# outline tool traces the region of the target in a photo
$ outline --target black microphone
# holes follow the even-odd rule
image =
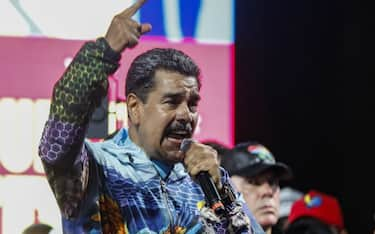
[[[225,209],[221,199],[220,194],[219,194],[212,178],[207,171],[202,171],[197,174],[196,178],[201,187],[201,188],[205,195],[206,201],[211,209],[213,209],[216,214],[220,215],[225,213]],[[186,153],[189,149],[193,141],[190,139],[183,139],[183,140],[180,146],[180,150],[184,153]]]

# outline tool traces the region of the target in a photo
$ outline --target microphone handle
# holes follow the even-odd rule
[[[207,202],[210,208],[214,210],[214,212],[218,215],[225,213],[224,205],[223,204],[221,200],[221,198],[211,177],[207,171],[201,171],[203,172],[199,172],[196,176],[196,179],[200,185],[205,195],[206,202]],[[192,139],[187,138],[182,140],[180,147],[180,151],[184,153],[186,153],[189,149],[193,141]]]
[[[200,185],[205,195],[206,199],[206,200],[209,204],[209,207],[213,209],[216,214],[220,215],[224,213],[225,211],[223,203],[222,203],[220,195],[217,190],[212,178],[211,177],[207,171],[202,171],[197,174],[196,178]]]

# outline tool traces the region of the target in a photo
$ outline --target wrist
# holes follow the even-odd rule
[[[121,59],[121,53],[120,53],[116,51],[110,46],[108,42],[104,37],[101,37],[97,39],[97,41],[103,48],[104,49],[103,54],[105,60],[115,64]]]

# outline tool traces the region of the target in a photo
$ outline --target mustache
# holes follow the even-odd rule
[[[190,134],[192,134],[193,129],[192,124],[187,122],[188,123],[174,122],[168,127],[168,128],[166,132],[168,133],[178,131],[185,131],[189,133]]]

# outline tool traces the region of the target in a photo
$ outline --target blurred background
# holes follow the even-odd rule
[[[197,61],[202,70],[202,101],[200,107],[200,121],[195,137],[200,140],[216,140],[230,147],[241,141],[256,140],[267,146],[279,161],[285,162],[291,166],[296,178],[288,184],[302,191],[317,189],[337,196],[342,205],[349,233],[369,233],[374,227],[375,194],[371,162],[371,134],[366,135],[366,130],[370,129],[372,117],[369,78],[369,69],[372,59],[367,45],[373,41],[370,36],[369,9],[354,0],[340,1],[328,1],[192,0],[150,0],[134,18],[143,22],[150,22],[153,26],[153,31],[142,39],[138,47],[127,51],[121,61],[121,67],[110,79],[108,96],[94,114],[87,135],[91,140],[99,140],[126,124],[126,114],[124,92],[124,79],[129,63],[137,54],[154,47],[173,47],[185,51]],[[19,233],[28,225],[41,222],[51,225],[56,233],[61,233],[58,209],[45,177],[37,153],[37,148],[43,126],[48,116],[49,102],[53,86],[84,41],[92,40],[104,34],[112,17],[134,1],[130,0],[53,1],[31,0],[2,0],[0,4],[0,66],[1,73],[0,84],[0,234]]]
[[[372,233],[374,229],[375,195],[373,168],[373,130],[373,88],[370,88],[370,69],[373,65],[374,60],[371,49],[374,38],[371,34],[373,25],[369,8],[364,1],[345,0],[341,1],[310,0],[304,1],[250,0],[252,1],[236,1],[236,92],[235,142],[256,139],[268,146],[278,160],[285,162],[294,169],[295,179],[289,184],[304,191],[311,187],[332,194],[340,199],[349,233]]]

